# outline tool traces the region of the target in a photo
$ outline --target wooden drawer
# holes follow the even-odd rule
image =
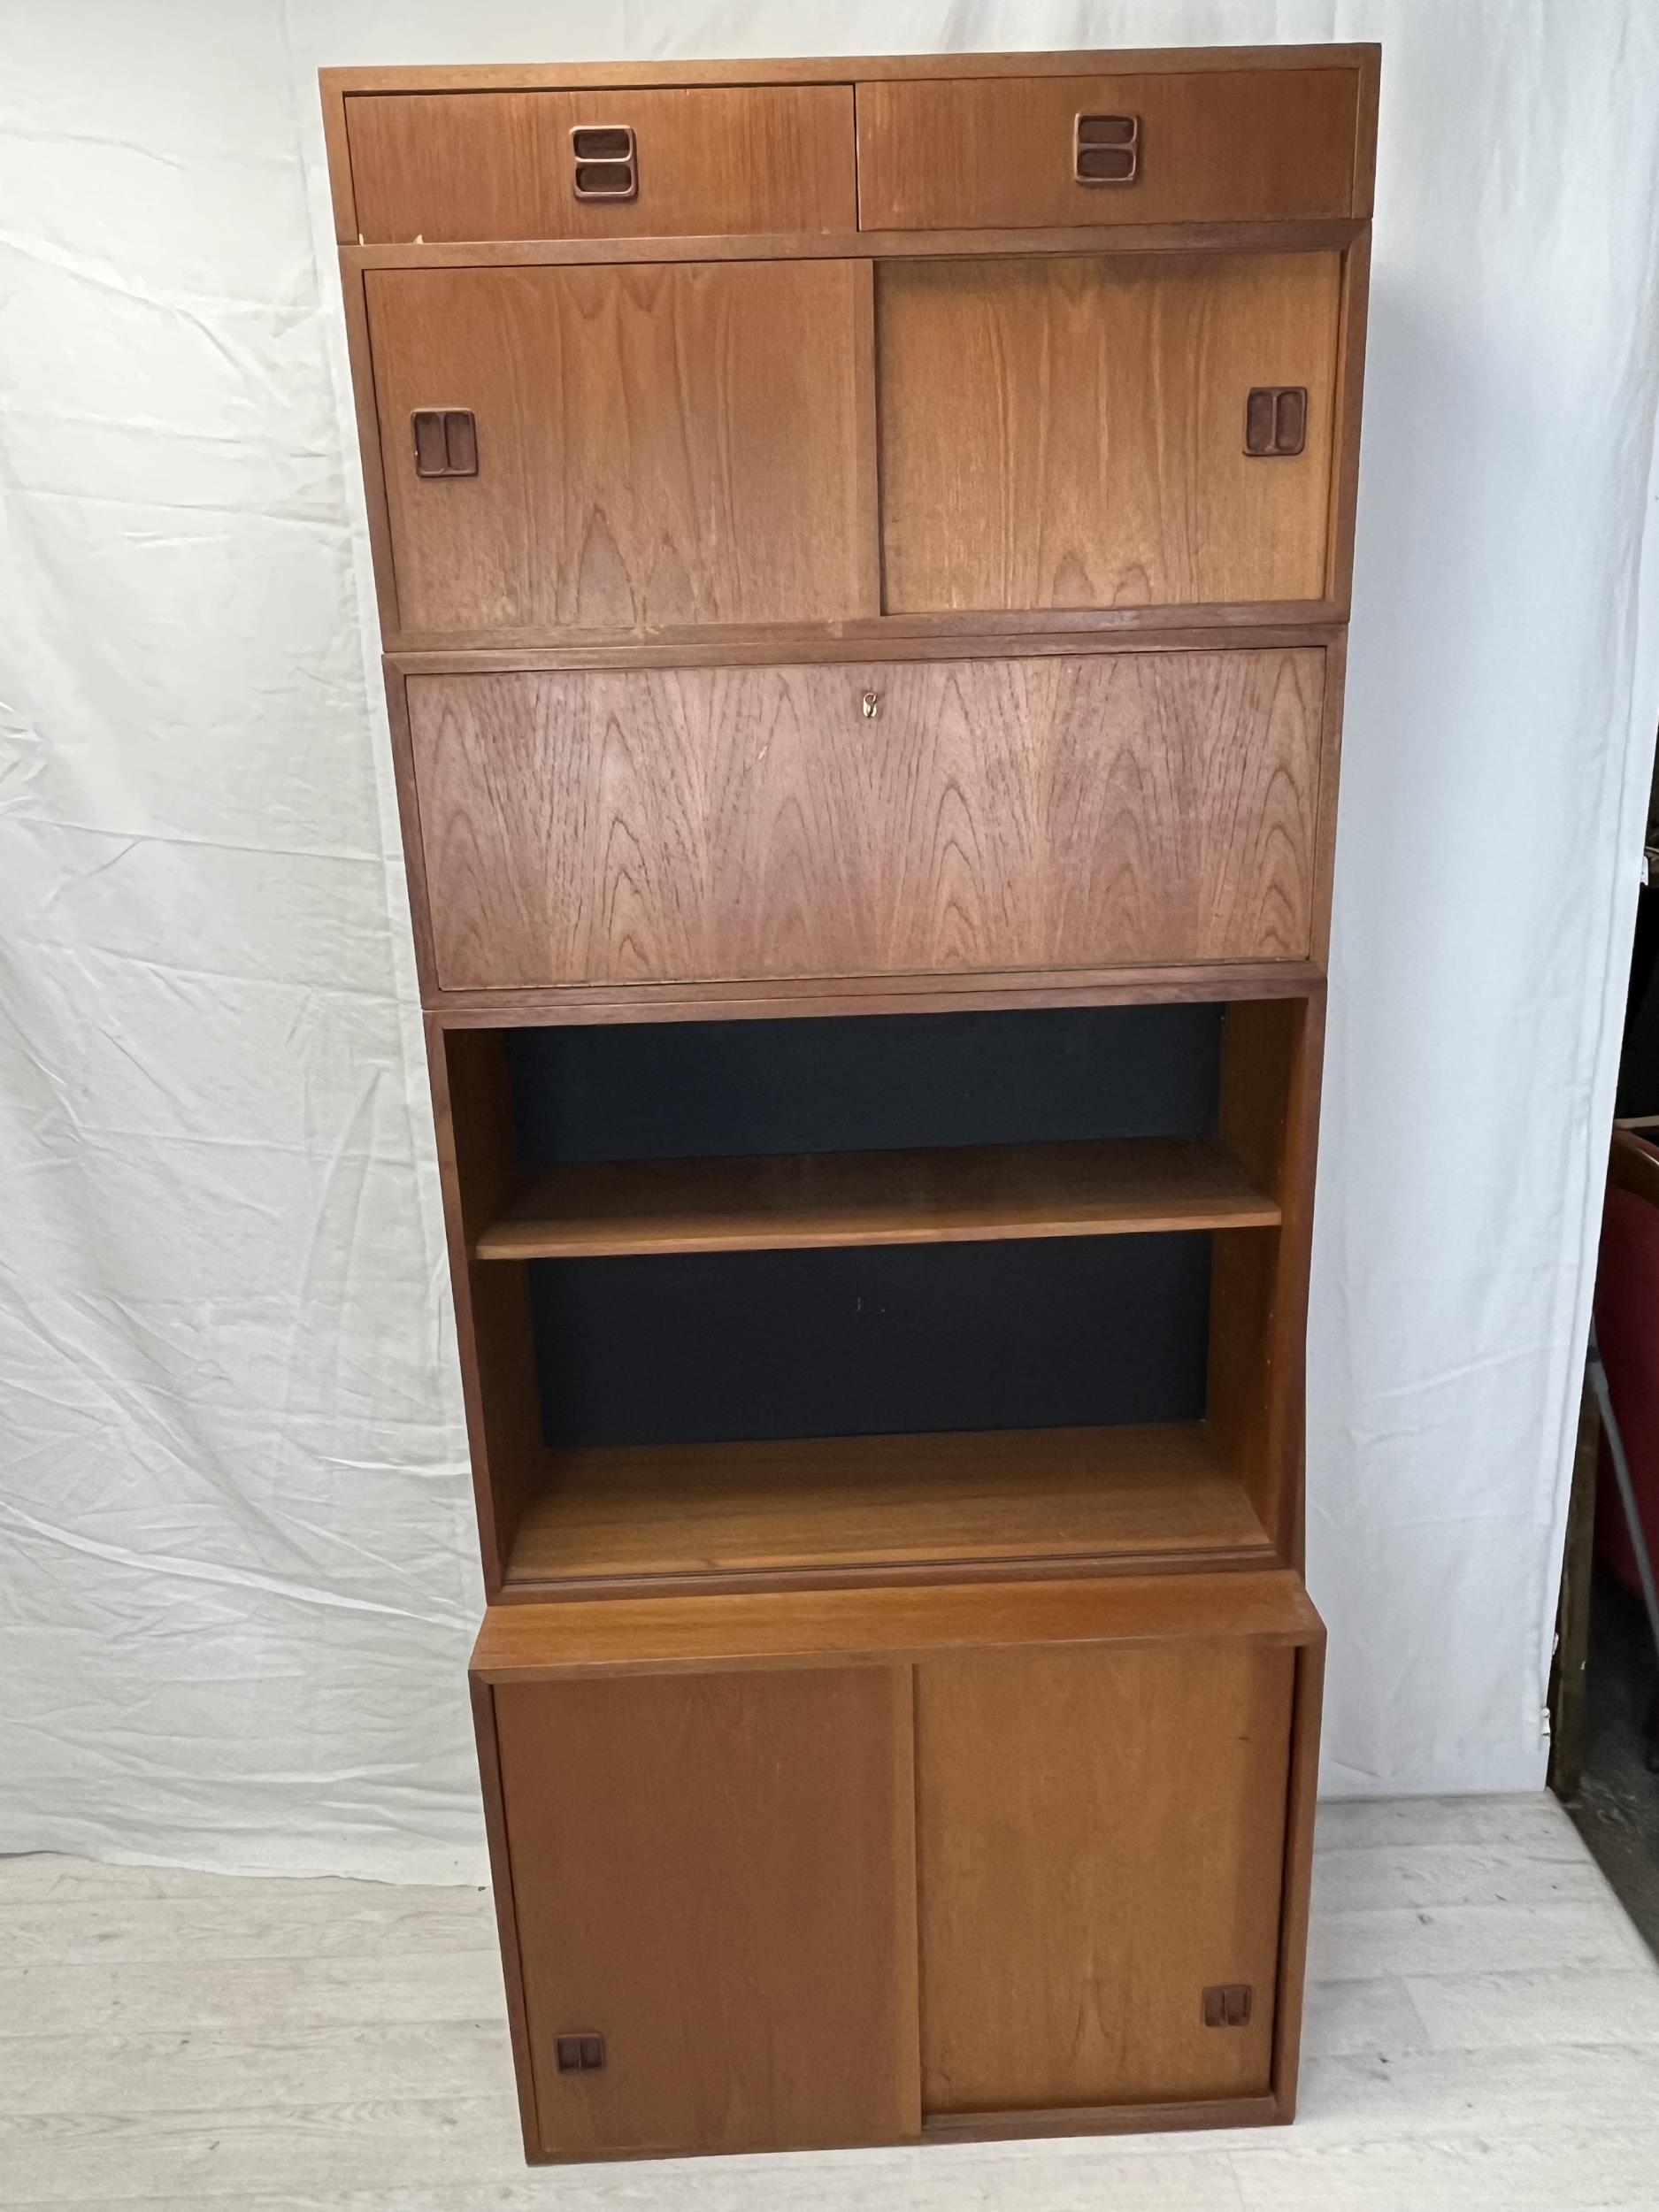
[[[1306,957],[1311,940],[1324,654],[1303,649],[1118,654],[948,663],[411,677],[406,689],[437,985],[450,989],[1079,968],[1125,964]]]
[[[870,229],[998,228],[1345,217],[1356,211],[1356,150],[1360,106],[1360,71],[1355,65],[1099,75],[962,78],[861,82],[856,88],[859,220]],[[1080,180],[1079,166],[1104,173],[1100,182]]]
[[[405,634],[570,628],[627,632],[702,623],[818,621],[875,611],[874,542],[867,521],[873,426],[856,359],[860,307],[868,317],[869,266],[839,260],[370,272],[365,283],[398,619]],[[469,473],[422,475],[413,419],[446,409],[471,417]]]
[[[357,222],[363,242],[604,238],[849,230],[856,226],[853,92],[847,85],[356,95],[345,101]],[[626,134],[618,139],[572,136],[595,132]]]
[[[1340,263],[1335,253],[1233,255],[1204,253],[919,260],[883,264],[876,282],[885,606],[890,611],[1034,610],[1318,600],[1326,590]],[[1301,392],[1298,450],[1263,454],[1247,452],[1252,392],[1265,389]]]

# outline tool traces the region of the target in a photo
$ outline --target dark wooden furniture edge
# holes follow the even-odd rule
[[[825,232],[733,232],[595,239],[456,240],[416,243],[343,243],[339,250],[342,275],[349,279],[368,270],[754,260],[842,259],[858,261],[1001,256],[1345,250],[1368,233],[1364,219],[1347,216],[994,229],[881,230]]]
[[[1347,637],[1343,611],[1334,601],[978,615],[887,615],[809,628],[708,626],[699,632],[659,632],[643,635],[590,633],[486,634],[389,634],[384,659],[389,674],[400,676],[746,665],[805,665],[1148,652],[1333,649]]]
[[[926,1559],[829,1566],[710,1570],[634,1576],[574,1577],[557,1581],[508,1575],[488,1594],[490,1605],[554,1605],[662,1597],[810,1594],[821,1591],[1084,1580],[1257,1571],[1283,1563],[1266,1534],[1251,1548],[1013,1555],[968,1561]]]
[[[492,1687],[474,1675],[469,1678],[488,1855],[521,2131],[526,2162],[538,2162],[542,2156],[540,2121],[536,2105],[522,1965],[506,1829],[504,1802]]]
[[[1171,2103],[1072,2108],[1050,2110],[934,2115],[924,2120],[922,2133],[924,2142],[956,2142],[1187,2131],[1277,2124],[1289,2119],[1272,2095]]]
[[[1324,992],[1324,972],[1311,963],[1278,962],[1103,970],[973,974],[943,982],[938,976],[781,980],[774,984],[698,983],[487,992],[426,991],[423,1002],[430,1022],[441,1029],[718,1019],[807,1018],[854,1013],[919,1013],[1164,1002],[1202,1002],[1311,998]],[[418,944],[425,918],[416,924]]]

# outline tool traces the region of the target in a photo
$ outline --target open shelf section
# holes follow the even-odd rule
[[[1280,1208],[1221,1144],[1210,1139],[1136,1139],[1102,1141],[739,1157],[568,1163],[539,1171],[477,1238],[478,1258],[503,1261],[1045,1238],[1270,1226],[1280,1220]]]
[[[960,1575],[1079,1565],[1253,1564],[1272,1558],[1272,1548],[1235,1474],[1201,1422],[1138,1426],[875,1435],[715,1445],[586,1448],[549,1453],[544,1486],[524,1514],[511,1553],[504,1594],[529,1598],[556,1590],[740,1586],[749,1580],[810,1582],[912,1577],[933,1568]]]

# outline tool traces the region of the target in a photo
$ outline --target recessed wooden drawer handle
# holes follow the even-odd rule
[[[1202,1991],[1202,2009],[1204,2026],[1213,2028],[1237,2028],[1249,2025],[1253,2012],[1253,1986],[1233,1985],[1209,1986]]]
[[[417,475],[423,478],[472,477],[479,474],[475,417],[470,410],[417,410],[411,416]]]
[[[632,127],[618,125],[573,127],[570,134],[573,161],[572,190],[578,200],[632,200],[638,192],[635,135]]]
[[[1304,451],[1307,411],[1306,388],[1255,388],[1248,395],[1244,444],[1245,454],[1256,457],[1292,457]]]
[[[1140,151],[1140,117],[1133,115],[1079,114],[1074,120],[1074,178],[1079,183],[1092,186],[1133,184],[1138,177]]]

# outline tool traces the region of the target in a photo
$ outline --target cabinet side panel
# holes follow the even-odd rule
[[[517,1528],[541,1472],[543,1450],[526,1268],[477,1262],[472,1254],[479,1228],[498,1210],[516,1173],[509,1079],[503,1038],[493,1032],[446,1032],[429,1019],[427,1035],[440,1179],[443,1196],[457,1342],[486,1587],[492,1597],[502,1586]]]
[[[561,2158],[677,2151],[724,2152],[902,2139],[917,2134],[909,1669],[873,1667],[498,1686],[495,1693],[504,1802],[542,2154]],[[560,2070],[558,2041],[573,2034],[603,2038],[602,2070]]]
[[[1279,1940],[1279,1993],[1275,2021],[1273,2086],[1279,2117],[1286,2123],[1294,2117],[1298,2091],[1321,1731],[1325,1646],[1323,1632],[1296,1652],[1295,1712],[1287,1793],[1284,1888]]]
[[[495,1722],[494,1693],[489,1684],[473,1676],[470,1686],[495,1909],[522,2134],[526,2160],[534,2160],[539,2154],[541,2133],[537,2115],[512,1883],[501,1785],[500,1755]]]
[[[924,2110],[932,2115],[1239,2098],[1270,2087],[1294,1654],[1286,1648],[1218,1641],[1149,1649],[971,1654],[918,1665],[917,1740]],[[1248,2024],[1206,2026],[1203,1993],[1218,1985],[1251,1990]]]

